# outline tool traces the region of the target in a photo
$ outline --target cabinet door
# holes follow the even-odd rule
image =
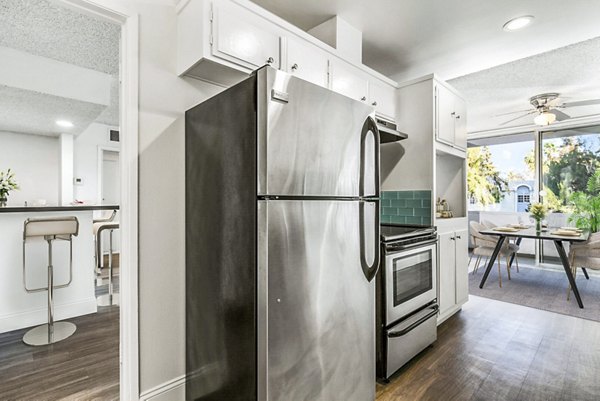
[[[466,103],[461,97],[455,96],[454,107],[456,113],[455,118],[455,146],[462,149],[467,149],[467,116]]]
[[[371,80],[369,83],[369,103],[373,106],[379,114],[395,119],[395,88],[392,86],[379,81]]]
[[[468,300],[468,231],[466,230],[455,231],[455,254],[456,276],[456,304],[462,304]]]
[[[453,146],[455,141],[455,120],[454,101],[455,95],[448,89],[442,85],[438,84],[435,87],[436,95],[435,93],[436,105],[436,139],[441,142]]]
[[[331,89],[337,92],[354,99],[364,101],[366,104],[368,96],[368,80],[362,71],[338,60],[331,60],[330,69]]]
[[[314,46],[310,44],[294,38],[289,37],[287,41],[287,62],[286,71],[299,77],[300,78],[324,87],[328,87],[328,60],[327,55]]]
[[[260,17],[234,4],[219,2],[214,4],[213,41],[212,54],[248,68],[253,69],[269,64],[276,68],[280,67],[280,38],[273,26]]]
[[[455,241],[453,232],[439,234],[439,262],[438,260],[439,276],[438,286],[439,288],[439,301],[440,314],[444,314],[449,309],[455,305],[456,297],[455,252]]]

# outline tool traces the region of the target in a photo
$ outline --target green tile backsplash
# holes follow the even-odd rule
[[[431,191],[382,191],[381,208],[381,223],[388,223],[431,225]]]

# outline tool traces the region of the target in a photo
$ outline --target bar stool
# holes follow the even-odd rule
[[[76,326],[69,322],[54,322],[54,290],[66,287],[72,282],[73,272],[72,237],[78,235],[79,223],[76,217],[69,216],[57,218],[31,218],[26,220],[24,224],[23,241],[23,284],[26,292],[31,293],[47,291],[48,313],[48,323],[29,330],[23,337],[23,342],[28,345],[37,346],[52,344],[66,339],[76,331]],[[26,240],[42,236],[48,244],[48,266],[47,287],[31,288],[27,287],[26,264]],[[52,254],[52,245],[55,240],[68,241],[70,246],[69,278],[66,283],[54,286],[54,280]]]
[[[103,218],[93,219],[93,232],[94,238],[95,260],[96,264],[95,269],[97,275],[99,275],[102,267],[103,267],[103,261],[101,257],[100,249],[98,246],[98,231],[100,227],[104,224],[109,222],[113,222],[118,210],[112,210],[110,216]]]
[[[108,293],[97,297],[97,304],[100,306],[110,306],[119,304],[119,294],[113,290],[113,271],[112,267],[113,253],[113,234],[114,230],[119,229],[119,223],[110,222],[112,223],[101,223],[97,231],[97,251],[100,256],[101,254],[101,233],[107,229],[109,232],[109,252],[108,267],[109,271],[108,282]]]

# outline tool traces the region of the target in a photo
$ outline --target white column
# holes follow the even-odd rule
[[[59,205],[68,205],[74,200],[73,195],[73,172],[74,158],[73,154],[74,150],[74,139],[72,134],[66,134],[64,133],[59,135],[60,161],[59,184]]]

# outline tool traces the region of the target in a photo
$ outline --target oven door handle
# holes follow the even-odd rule
[[[385,248],[390,254],[399,251],[407,250],[409,249],[421,247],[428,245],[435,244],[438,242],[437,238],[433,238],[433,239],[426,241],[414,243],[412,244],[404,245],[396,247],[390,246],[390,249]]]
[[[386,334],[390,338],[395,338],[400,337],[405,335],[417,327],[421,324],[437,314],[438,310],[438,305],[434,305],[431,307],[424,310],[431,309],[429,312],[408,326],[402,329],[395,331],[391,331]]]

